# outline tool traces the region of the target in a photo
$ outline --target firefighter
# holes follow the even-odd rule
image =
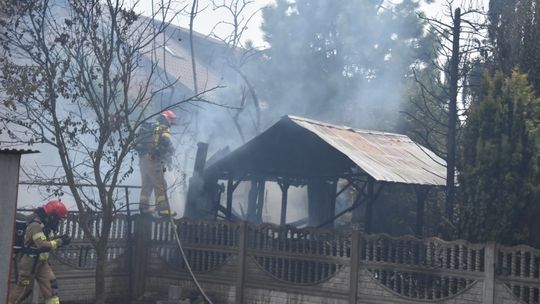
[[[31,294],[34,280],[37,280],[41,292],[46,304],[56,304],[60,303],[58,295],[58,284],[55,276],[48,261],[50,251],[69,244],[71,240],[70,236],[64,235],[57,237],[53,234],[57,233],[59,222],[67,216],[67,209],[59,200],[52,200],[42,206],[36,209],[33,214],[29,217],[28,222],[24,235],[24,246],[17,259],[18,266],[18,273],[17,284],[8,297],[8,304],[16,304],[20,303]]]
[[[141,189],[139,202],[141,213],[148,214],[152,212],[149,201],[152,192],[154,192],[156,207],[156,211],[160,217],[177,214],[170,210],[167,194],[167,185],[164,174],[166,170],[166,165],[170,163],[174,150],[171,139],[170,126],[176,124],[176,116],[173,111],[167,110],[158,117],[157,122],[153,127],[151,140],[145,141],[148,147],[143,147],[139,152],[139,161],[141,176]]]

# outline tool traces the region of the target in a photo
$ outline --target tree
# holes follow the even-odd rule
[[[496,241],[507,244],[513,244],[524,241],[529,242],[537,233],[537,217],[529,217],[533,214],[538,215],[540,208],[537,194],[538,186],[534,179],[539,174],[535,156],[538,152],[535,137],[533,123],[539,117],[533,117],[540,107],[540,100],[535,98],[533,89],[529,86],[526,76],[514,70],[510,78],[506,78],[502,72],[498,72],[492,77],[486,76],[480,102],[471,106],[465,128],[459,178],[461,191],[461,200],[458,211],[460,236],[472,241]]]
[[[79,211],[79,222],[86,236],[96,250],[97,260],[95,279],[96,303],[105,303],[105,285],[104,278],[108,239],[114,214],[119,211],[117,188],[133,171],[133,157],[132,149],[136,143],[136,130],[143,123],[157,116],[161,111],[174,108],[186,102],[199,100],[205,92],[188,99],[172,102],[160,108],[151,99],[165,89],[175,85],[175,81],[165,83],[157,79],[158,70],[156,63],[149,60],[144,56],[152,51],[153,40],[164,31],[175,14],[170,12],[170,2],[162,6],[158,12],[171,18],[158,23],[153,22],[153,18],[144,18],[135,13],[134,6],[129,7],[124,1],[75,0],[59,1],[39,0],[2,6],[2,16],[11,16],[1,19],[3,28],[0,39],[4,54],[0,60],[0,83],[5,95],[5,106],[0,108],[0,118],[6,129],[19,131],[12,133],[12,138],[32,144],[38,143],[53,147],[59,159],[61,176],[54,176],[54,180],[66,182]],[[97,193],[96,198],[79,186],[82,182],[95,184]],[[94,213],[101,213],[101,224],[95,232],[91,219]]]
[[[447,12],[444,19],[424,18],[429,25],[428,30],[435,41],[433,45],[436,53],[429,65],[415,68],[414,75],[416,83],[410,99],[410,103],[404,112],[409,123],[409,127],[415,138],[446,160],[447,178],[445,197],[445,211],[447,223],[452,225],[455,202],[455,173],[457,154],[456,150],[459,144],[461,121],[466,115],[466,111],[471,100],[476,84],[473,71],[483,61],[481,56],[485,49],[482,37],[484,27],[482,19],[483,14],[472,6],[465,9],[451,7],[453,2],[449,1],[446,8]],[[458,95],[462,97],[459,101]]]
[[[278,0],[275,5],[263,9],[263,29],[266,41],[271,47],[263,53],[267,61],[259,70],[265,71],[256,77],[260,95],[268,104],[269,118],[286,114],[306,115],[312,118],[333,121],[362,128],[394,129],[401,103],[401,94],[405,84],[411,80],[411,66],[432,60],[423,48],[425,41],[424,25],[417,15],[419,7],[418,1],[406,0],[394,5],[385,6],[385,2],[376,0],[332,1],[302,0],[296,1]]]
[[[511,74],[515,66],[519,66],[520,70],[527,73],[530,82],[538,95],[540,90],[540,3],[536,0],[527,0],[523,1],[513,0],[490,0],[489,5],[489,35],[493,51],[493,55],[492,59],[493,69],[500,69],[508,76]]]
[[[232,69],[239,79],[230,88],[234,95],[232,98],[239,98],[239,103],[229,109],[233,123],[240,137],[242,143],[246,143],[247,135],[257,135],[261,130],[261,104],[253,80],[256,74],[248,72],[251,67],[261,61],[260,51],[255,48],[250,41],[243,42],[245,32],[251,24],[252,19],[261,10],[258,9],[248,13],[255,6],[255,1],[251,0],[212,0],[212,9],[215,11],[220,11],[225,17],[215,24],[211,33],[212,37],[219,40],[228,48],[225,57],[228,66]],[[221,37],[214,32],[219,29],[226,34]],[[249,134],[251,130],[255,134]]]

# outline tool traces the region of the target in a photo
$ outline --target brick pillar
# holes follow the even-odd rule
[[[483,290],[483,304],[491,304],[495,303],[495,281],[496,275],[495,271],[496,261],[496,243],[492,242],[486,244],[485,248],[484,267],[484,274],[485,274]]]
[[[148,271],[148,266],[150,259],[151,235],[152,217],[148,215],[136,215],[134,220],[135,224],[135,232],[133,245],[133,253],[132,266],[131,264],[133,276],[131,277],[133,289],[131,296],[132,299],[136,299],[144,294],[146,287],[146,278]]]
[[[359,226],[354,224],[351,236],[351,253],[350,262],[349,299],[349,304],[356,304],[358,299],[358,281],[359,273],[361,245],[360,238],[361,238]]]
[[[238,260],[237,258],[238,263],[237,267],[238,271],[236,284],[236,288],[235,303],[238,304],[244,304],[244,290],[246,271],[246,261],[247,239],[247,222],[241,222],[239,228],[239,239]]]

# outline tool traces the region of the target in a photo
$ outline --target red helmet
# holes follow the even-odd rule
[[[45,210],[46,215],[51,216],[51,215],[57,218],[58,219],[62,219],[67,217],[67,210],[64,204],[63,204],[58,200],[51,200],[43,206],[44,212]]]
[[[172,125],[176,125],[176,116],[174,112],[170,110],[165,110],[161,115],[166,118],[168,122]]]

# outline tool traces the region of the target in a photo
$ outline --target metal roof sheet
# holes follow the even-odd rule
[[[40,153],[37,150],[25,149],[7,148],[0,148],[0,154],[25,154],[36,153]]]
[[[412,184],[444,186],[446,183],[446,162],[428,149],[414,142],[406,135],[356,129],[344,126],[338,126],[294,116],[287,116],[283,119],[289,119],[299,126],[310,131],[353,161],[357,166],[378,181]]]

